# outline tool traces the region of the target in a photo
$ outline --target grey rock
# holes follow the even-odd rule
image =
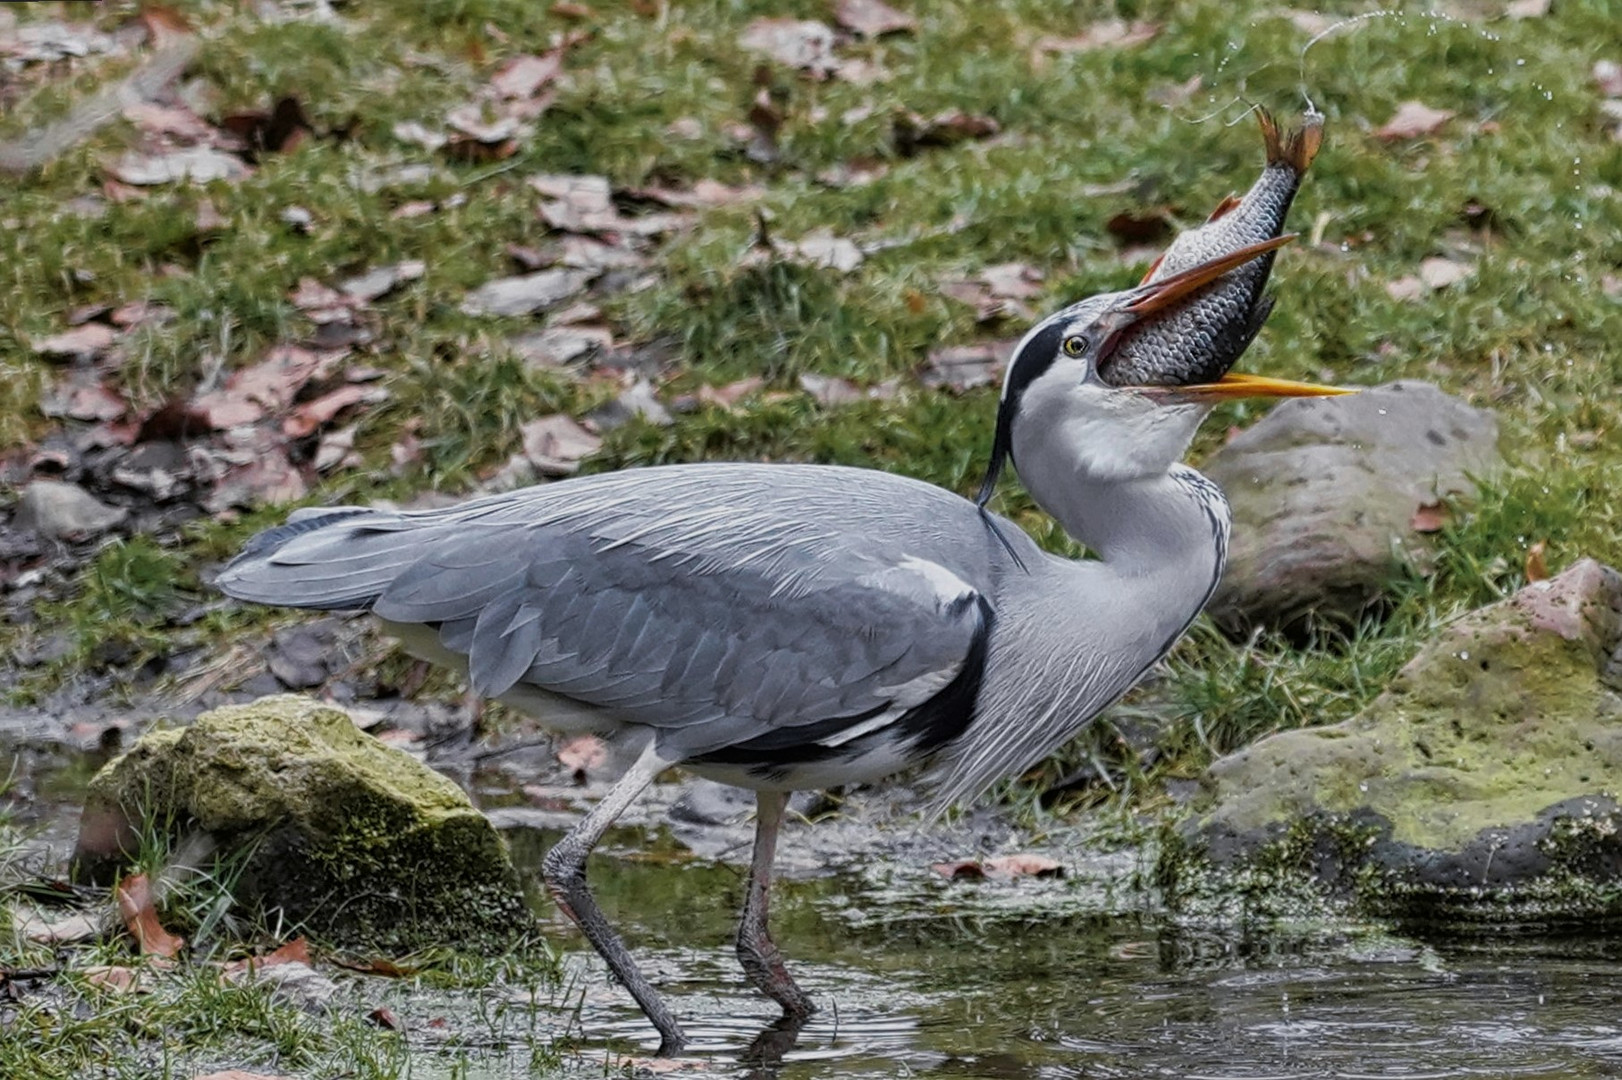
[[[127,513],[125,509],[104,504],[76,485],[52,480],[35,480],[25,487],[18,502],[14,524],[18,529],[29,529],[49,538],[64,540],[84,540],[98,536],[114,528],[125,520]]]
[[[1424,382],[1399,381],[1349,396],[1287,400],[1215,454],[1203,470],[1224,489],[1233,507],[1234,525],[1227,572],[1207,611],[1226,631],[1238,635],[1257,625],[1297,630],[1310,621],[1350,623],[1381,598],[1394,576],[1427,567],[1428,543],[1412,526],[1415,511],[1446,496],[1473,492],[1475,481],[1501,466],[1496,418]]]
[[[1197,880],[1214,867],[1215,892],[1281,895],[1277,876],[1296,876],[1380,914],[1430,921],[1562,921],[1622,914],[1622,811],[1611,793],[1622,791],[1622,573],[1585,559],[1555,577],[1455,621],[1419,653],[1368,708],[1343,724],[1276,734],[1214,763],[1206,776],[1203,812],[1184,832],[1187,848],[1170,851],[1163,866],[1167,880]]]
[[[469,293],[462,305],[462,311],[468,315],[509,316],[526,315],[552,307],[580,293],[597,275],[595,271],[574,269],[549,269],[530,274],[496,279],[488,282]]]
[[[672,819],[690,824],[716,826],[733,824],[744,819],[754,808],[756,799],[752,791],[694,776],[685,782],[682,794],[670,807],[669,815]]]

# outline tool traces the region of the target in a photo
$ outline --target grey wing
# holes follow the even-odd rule
[[[909,554],[902,544],[856,537],[814,514],[797,513],[793,499],[739,498],[711,473],[684,478],[649,470],[556,485],[422,515],[337,511],[296,516],[275,535],[254,543],[220,576],[220,588],[241,598],[300,606],[365,606],[389,622],[433,625],[444,648],[466,657],[472,687],[483,696],[503,696],[521,683],[601,708],[615,720],[658,728],[662,747],[685,759],[749,741],[837,740],[899,719],[951,684],[985,640],[989,610],[978,590],[941,563]]]

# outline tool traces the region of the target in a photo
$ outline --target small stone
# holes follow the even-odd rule
[[[123,522],[128,514],[127,509],[105,505],[75,484],[49,480],[35,480],[24,489],[18,502],[14,522],[16,528],[33,530],[43,536],[58,540],[81,541],[101,535]]]

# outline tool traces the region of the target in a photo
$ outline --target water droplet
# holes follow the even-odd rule
[[[1461,660],[1469,660],[1469,653],[1466,649],[1459,654]]]
[[[1524,66],[1526,62],[1524,58],[1516,58],[1516,66]]]

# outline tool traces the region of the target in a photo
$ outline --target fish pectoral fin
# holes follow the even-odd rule
[[[1207,223],[1214,222],[1238,207],[1241,203],[1241,198],[1235,194],[1229,194],[1212,212],[1207,219]]]

